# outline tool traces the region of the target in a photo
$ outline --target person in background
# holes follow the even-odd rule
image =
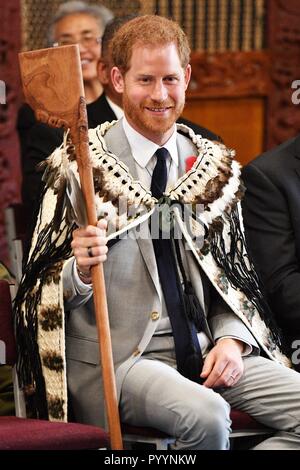
[[[61,4],[51,23],[48,34],[48,40],[49,46],[79,44],[80,55],[88,117],[89,127],[95,127],[106,120],[101,113],[101,102],[99,98],[102,92],[102,86],[97,75],[97,66],[101,53],[101,39],[106,25],[113,17],[113,13],[103,5],[89,5],[82,1],[71,1]],[[34,114],[31,108],[26,104],[21,107],[18,115],[17,126],[20,141],[22,170],[22,200],[29,217],[33,213],[33,208],[38,207],[39,198],[43,187],[42,174],[36,170],[37,165],[51,154],[55,148],[61,145],[63,136],[63,130],[52,128],[42,123],[36,121]]]
[[[63,203],[61,190],[53,195],[53,187],[64,189],[69,171],[62,170],[63,150],[48,160],[47,189],[37,222],[31,255],[18,291],[15,311],[19,349],[19,375],[22,385],[31,388],[40,417],[66,418],[67,385],[73,412],[77,421],[104,426],[103,387],[91,279],[91,267],[103,262],[119,407],[122,421],[132,425],[154,427],[176,438],[172,450],[228,449],[231,427],[230,406],[247,412],[257,420],[274,429],[274,433],[258,445],[256,449],[300,449],[300,375],[283,364],[290,364],[280,350],[280,342],[268,319],[265,304],[245,246],[240,206],[241,190],[239,165],[233,159],[232,152],[222,144],[208,140],[176,123],[184,108],[186,91],[191,77],[190,50],[186,35],[176,23],[160,16],[146,15],[128,21],[114,35],[111,46],[113,56],[112,81],[117,91],[123,94],[124,118],[89,131],[89,141],[99,219],[98,226],[79,225]],[[127,219],[115,208],[124,197],[130,211]],[[185,164],[190,155],[197,155],[193,170],[185,174]],[[155,213],[171,208],[158,227]],[[189,234],[188,225],[191,218],[194,237]],[[69,169],[76,169],[76,162],[71,161]],[[189,212],[180,212],[179,206],[185,206]],[[108,243],[106,228],[112,243]]]
[[[258,157],[243,168],[242,177],[246,187],[246,192],[242,204],[248,245],[257,270],[263,281],[266,294],[276,321],[280,328],[295,369],[300,372],[300,178],[300,135],[292,139]]]

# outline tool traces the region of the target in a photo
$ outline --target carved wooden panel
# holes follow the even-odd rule
[[[172,18],[182,26],[188,37],[193,50],[213,52],[218,51],[223,52],[227,50],[234,51],[240,50],[245,51],[262,49],[264,45],[265,17],[265,8],[266,0],[140,0],[142,14],[157,14]]]
[[[197,53],[193,53],[191,62],[192,68],[192,78],[189,87],[188,94],[188,98],[231,97],[254,96],[267,96],[270,84],[269,77],[270,61],[268,53],[264,51],[254,51],[252,52],[230,52],[210,54]]]
[[[20,9],[19,0],[10,0],[10,2],[1,2],[1,19],[0,42],[0,80],[5,83],[6,94],[5,98],[6,104],[0,104],[0,259],[8,264],[8,254],[4,228],[4,208],[10,204],[19,201],[20,195],[20,170],[18,140],[15,128],[15,122],[19,100],[19,92],[20,88],[19,79],[17,54],[20,47]]]
[[[300,132],[300,105],[299,101],[300,94],[298,90],[292,88],[293,82],[300,81],[300,1],[296,0],[273,0],[269,2],[268,15],[269,32],[268,39],[268,46],[272,53],[272,63],[271,72],[272,86],[270,90],[270,94],[267,119],[268,125],[268,147],[274,146],[294,136]],[[299,90],[300,82],[299,85],[295,84]]]

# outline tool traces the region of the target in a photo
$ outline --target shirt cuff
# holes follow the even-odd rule
[[[85,294],[89,293],[92,289],[92,284],[87,284],[82,281],[79,276],[77,270],[76,260],[74,259],[72,272],[73,276],[73,277],[74,286],[79,295],[80,294]]]
[[[218,338],[218,341],[224,339],[232,339],[240,341],[244,345],[244,349],[242,353],[241,354],[242,357],[246,357],[252,354],[253,350],[253,346],[249,343],[244,340],[241,340],[240,338],[233,336],[223,336],[220,338]]]

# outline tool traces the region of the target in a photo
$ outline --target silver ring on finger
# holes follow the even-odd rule
[[[87,247],[88,256],[91,257],[93,257],[92,247],[88,246],[90,247]]]

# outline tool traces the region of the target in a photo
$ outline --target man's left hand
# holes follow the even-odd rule
[[[203,385],[206,387],[211,388],[230,387],[237,383],[242,376],[244,371],[244,366],[242,356],[244,345],[241,341],[230,338],[225,338],[219,340],[215,346],[211,350],[205,359],[201,377],[206,379]]]

